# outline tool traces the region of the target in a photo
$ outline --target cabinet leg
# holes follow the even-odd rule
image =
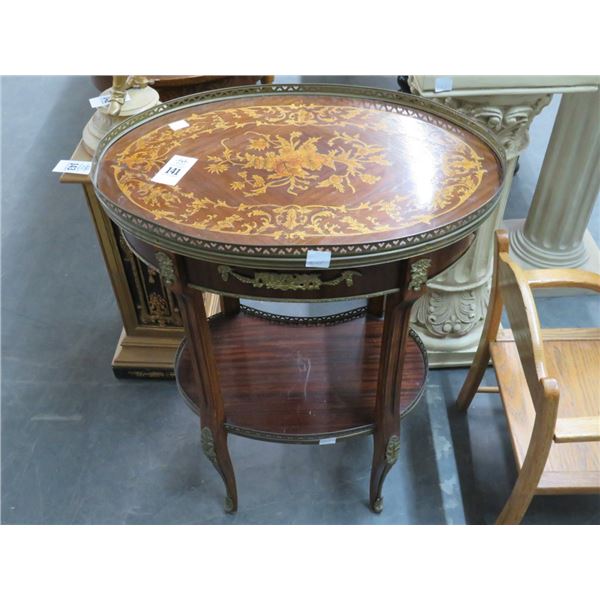
[[[211,462],[223,480],[226,489],[225,508],[225,512],[232,513],[237,511],[237,491],[234,473],[227,445],[227,433],[221,428],[214,436],[210,426],[205,426],[201,428],[201,436],[202,448],[205,455]]]

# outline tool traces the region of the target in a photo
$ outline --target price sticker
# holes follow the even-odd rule
[[[434,91],[437,93],[448,91],[451,91],[453,88],[453,82],[451,77],[437,77],[435,80]]]
[[[169,124],[169,127],[174,131],[176,131],[184,128],[189,127],[189,123],[187,121],[183,120],[179,120]]]
[[[111,96],[110,94],[108,95],[102,95],[94,98],[90,98],[89,101],[92,108],[98,108],[107,106],[110,104]],[[125,102],[129,101],[131,98],[128,92],[125,97]]]
[[[308,250],[307,254],[305,266],[307,267],[320,268],[327,268],[330,266],[331,256],[331,251],[318,251]]]
[[[320,440],[319,441],[319,445],[328,445],[335,444],[336,442],[336,438],[325,438]]]
[[[179,155],[173,155],[172,157],[160,170],[152,179],[151,181],[168,185],[176,185],[181,179],[192,167],[196,163],[198,159]]]
[[[63,173],[69,173],[73,174],[86,175],[90,173],[92,164],[91,161],[62,160],[61,160],[60,160],[54,168],[52,172]]]

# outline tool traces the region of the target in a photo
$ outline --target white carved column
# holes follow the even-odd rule
[[[488,304],[492,269],[493,233],[500,225],[510,190],[516,160],[529,141],[528,130],[533,119],[551,100],[551,94],[517,96],[513,95],[439,98],[441,102],[484,124],[498,136],[507,154],[506,177],[497,209],[479,229],[476,241],[462,258],[448,270],[428,282],[428,293],[417,301],[412,314],[413,326],[426,345],[431,366],[463,366],[471,363],[480,338]]]
[[[600,188],[600,92],[563,95],[531,206],[525,221],[509,221],[512,254],[527,268],[538,267],[544,268],[581,267],[598,271],[598,249],[590,234],[586,231]]]

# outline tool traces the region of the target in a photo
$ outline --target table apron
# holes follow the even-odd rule
[[[407,261],[414,265],[419,260],[427,262],[426,278],[433,277],[455,262],[471,244],[475,235],[471,235],[444,248],[421,256],[393,261],[388,263],[352,268],[304,269],[272,269],[241,267],[185,257],[181,257],[185,264],[186,285],[196,289],[234,297],[287,302],[320,302],[372,297],[402,290],[404,266]],[[134,253],[150,267],[160,270],[155,253],[164,251],[124,231],[124,237]]]

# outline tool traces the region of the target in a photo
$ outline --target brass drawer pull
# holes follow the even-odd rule
[[[248,277],[235,272],[228,266],[220,265],[217,269],[226,283],[231,275],[241,282],[250,284],[256,288],[265,288],[274,290],[287,291],[294,291],[299,290],[304,291],[317,290],[324,286],[335,286],[343,282],[350,288],[353,284],[353,278],[362,275],[356,271],[344,271],[337,278],[327,281],[321,281],[319,274],[294,273],[283,273],[261,272],[255,273],[254,278]]]

